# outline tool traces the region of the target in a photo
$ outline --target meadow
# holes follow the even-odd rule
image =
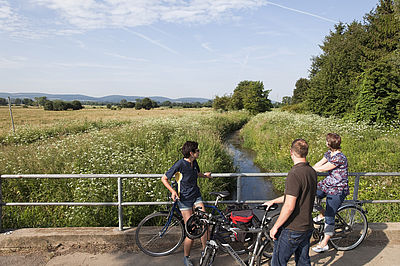
[[[177,160],[181,158],[179,149],[186,140],[194,140],[199,142],[201,151],[199,164],[202,171],[221,172],[234,172],[233,165],[223,146],[223,140],[226,134],[242,127],[251,118],[247,112],[236,112],[218,113],[208,109],[158,109],[149,111],[129,109],[116,110],[100,109],[85,109],[77,111],[52,112],[34,108],[14,108],[13,113],[16,126],[16,134],[10,132],[8,108],[1,108],[0,159],[0,174],[92,174],[163,173]],[[13,180],[7,179],[2,182],[3,202],[117,202],[117,181],[113,179],[55,179]],[[61,206],[31,207],[7,207],[3,207],[3,228],[81,226],[118,226],[117,207],[65,207]],[[168,194],[159,179],[123,179],[123,193],[124,201],[166,201]],[[157,206],[124,207],[124,226],[134,226]],[[233,180],[217,179],[200,179],[200,184],[203,195],[207,200],[208,191],[226,189],[233,186]]]
[[[292,165],[289,153],[291,142],[297,138],[304,138],[310,145],[308,160],[312,165],[319,161],[327,150],[325,139],[326,134],[330,132],[338,133],[342,138],[342,151],[347,156],[349,163],[349,172],[400,172],[400,128],[399,121],[393,121],[393,125],[385,126],[371,125],[361,122],[331,118],[325,118],[315,115],[308,115],[285,112],[275,110],[275,111],[259,114],[251,119],[241,131],[245,146],[257,151],[256,163],[269,172],[288,172]],[[359,192],[359,200],[381,200],[390,199],[395,200],[400,198],[400,177],[361,177]],[[368,216],[369,221],[374,222],[400,221],[400,204],[367,204]],[[273,179],[275,188],[282,193],[284,187],[284,179]],[[354,177],[349,177],[349,184],[352,196],[354,182]]]

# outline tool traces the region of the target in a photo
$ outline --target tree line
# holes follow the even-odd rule
[[[27,98],[22,99],[20,98],[10,99],[12,104],[19,106],[17,105],[23,105],[23,107],[34,106],[41,106],[46,110],[54,111],[71,110],[79,110],[84,108],[84,107],[80,101],[76,100],[69,102],[70,101],[54,100],[53,101],[46,99],[48,98],[44,96],[42,97],[35,97],[34,100]],[[0,98],[0,106],[8,105],[8,101],[4,98]]]
[[[301,78],[296,82],[292,97],[286,97],[285,101],[289,109],[301,112],[308,111],[326,117],[332,116],[353,118],[370,122],[387,123],[400,117],[400,0],[380,0],[376,8],[364,16],[364,23],[354,21],[350,24],[338,23],[320,46],[323,54],[313,57],[308,78]]]
[[[83,105],[101,106],[105,106],[109,109],[118,109],[127,108],[144,109],[148,110],[159,107],[180,108],[193,108],[212,107],[212,100],[203,103],[197,102],[177,102],[165,101],[160,103],[152,100],[150,98],[146,97],[142,99],[138,99],[134,102],[128,101],[126,99],[122,99],[118,104],[113,103],[86,101],[81,102],[81,101],[76,100],[70,102],[59,100],[49,100],[44,96],[42,97],[35,97],[34,100],[27,98],[22,99],[20,98],[11,98],[11,103],[15,105],[23,105],[23,107],[34,106],[40,106],[44,108],[44,110],[52,110],[56,111],[65,110],[79,110],[85,107]],[[8,105],[8,100],[4,98],[0,98],[0,106]]]

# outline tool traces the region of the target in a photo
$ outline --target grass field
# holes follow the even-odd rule
[[[199,141],[201,153],[199,163],[202,171],[223,172],[234,172],[232,162],[223,147],[223,139],[226,134],[242,127],[251,117],[245,112],[218,113],[208,109],[176,109],[141,111],[130,109],[115,110],[101,109],[88,109],[79,111],[47,112],[40,109],[17,108],[13,110],[16,124],[16,134],[3,132],[1,136],[0,157],[0,173],[14,174],[79,173],[85,174],[163,173],[181,156],[179,149],[186,140]],[[107,179],[49,180],[41,180],[4,180],[2,185],[3,191],[3,201],[8,202],[52,202],[56,201],[95,202],[117,202],[116,180]],[[118,226],[117,209],[113,207],[4,207],[3,212],[3,223],[5,228],[67,226]],[[124,179],[124,201],[165,201],[167,194],[159,179]],[[155,207],[144,206],[124,208],[126,225],[135,225]],[[230,180],[218,179],[200,181],[203,194],[207,199],[207,191],[227,188],[231,184]],[[7,109],[1,109],[2,115],[7,115]]]
[[[268,172],[288,172],[293,164],[288,153],[293,140],[297,138],[304,138],[310,145],[308,160],[312,165],[319,161],[327,150],[325,139],[326,133],[333,132],[340,134],[342,138],[342,151],[347,156],[349,163],[349,172],[400,172],[400,127],[398,121],[394,122],[392,126],[386,127],[330,118],[324,118],[314,115],[307,115],[295,114],[287,112],[274,111],[257,115],[242,129],[241,133],[245,141],[245,146],[257,152],[256,162]],[[381,177],[361,177],[359,195],[359,199],[368,200],[400,199],[400,177]],[[400,204],[368,204],[367,208],[370,221],[378,222],[387,221],[400,221]],[[275,187],[283,192],[283,180],[276,180]],[[349,177],[351,191],[354,185],[354,177]]]

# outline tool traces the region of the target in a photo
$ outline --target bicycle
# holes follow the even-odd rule
[[[339,208],[335,216],[335,230],[334,234],[329,241],[336,250],[343,251],[351,250],[360,245],[366,236],[368,228],[368,224],[366,215],[365,215],[367,211],[363,209],[361,201],[347,201],[341,206]],[[312,236],[320,242],[324,236],[324,221],[315,222],[314,220],[315,229]],[[320,207],[319,202],[317,202],[317,206]]]
[[[279,205],[275,204],[271,206],[262,205],[255,207],[258,209],[264,209],[264,214],[260,226],[257,228],[251,227],[247,230],[244,230],[244,232],[257,233],[257,237],[251,249],[249,249],[249,255],[248,259],[242,259],[229,243],[225,242],[225,239],[219,234],[219,230],[222,228],[227,231],[238,233],[243,232],[243,230],[243,229],[233,226],[232,223],[226,223],[223,219],[204,212],[197,207],[194,214],[188,219],[195,221],[202,221],[197,226],[207,228],[211,225],[212,226],[210,240],[207,241],[206,247],[200,259],[200,266],[208,266],[213,263],[216,253],[220,248],[228,252],[240,266],[255,265],[263,265],[269,262],[272,257],[273,249],[273,240],[269,237],[269,233],[272,217],[268,217],[267,213],[276,209]],[[189,220],[186,224],[190,224]],[[200,233],[197,237],[201,237]],[[189,228],[185,227],[186,231]],[[202,231],[206,231],[204,228]]]
[[[157,257],[158,256],[163,256],[171,254],[179,248],[183,242],[186,236],[185,227],[182,215],[177,205],[177,201],[176,200],[168,211],[164,211],[156,212],[145,217],[139,224],[136,230],[135,240],[137,245],[141,251],[148,255]],[[211,192],[210,194],[218,195],[214,205],[205,205],[206,208],[213,208],[213,214],[218,213],[218,216],[227,220],[228,218],[224,212],[217,208],[218,201],[222,198],[229,196],[229,192]],[[237,252],[242,253],[246,252],[246,248],[243,243],[236,241],[234,245]],[[236,208],[246,208],[246,205],[237,203]],[[230,235],[228,235],[228,241],[235,242],[235,239]],[[255,219],[255,223],[257,223],[256,218]]]

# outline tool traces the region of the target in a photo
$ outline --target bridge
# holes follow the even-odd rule
[[[169,204],[171,202],[124,202],[122,198],[122,178],[160,178],[162,175],[137,175],[0,175],[0,215],[2,208],[10,206],[118,206],[119,228],[69,228],[28,228],[12,230],[3,230],[0,235],[0,265],[147,265],[153,265],[182,264],[183,251],[181,247],[176,253],[169,256],[156,258],[147,256],[137,250],[134,238],[135,228],[127,228],[123,226],[123,207],[127,206],[148,204],[152,205]],[[11,203],[2,201],[1,180],[8,178],[18,179],[29,178],[118,178],[118,202],[59,202]],[[400,223],[370,223],[368,235],[362,244],[354,250],[342,252],[331,249],[327,252],[320,254],[309,251],[313,265],[400,265]],[[226,173],[212,175],[216,177],[226,178],[233,177],[237,178],[238,189],[242,178],[253,177],[277,177],[286,176],[287,173]],[[359,179],[365,176],[400,176],[400,173],[350,173],[355,179],[353,200],[358,200]],[[235,261],[221,252],[213,265],[235,265]],[[196,266],[200,255],[199,240],[191,253]],[[364,200],[365,203],[377,204],[382,203],[399,203],[400,200]],[[237,201],[251,203],[260,203],[266,200],[244,201],[240,200],[241,196],[239,189]],[[292,261],[290,265],[295,265]],[[224,201],[228,203],[233,201]]]

